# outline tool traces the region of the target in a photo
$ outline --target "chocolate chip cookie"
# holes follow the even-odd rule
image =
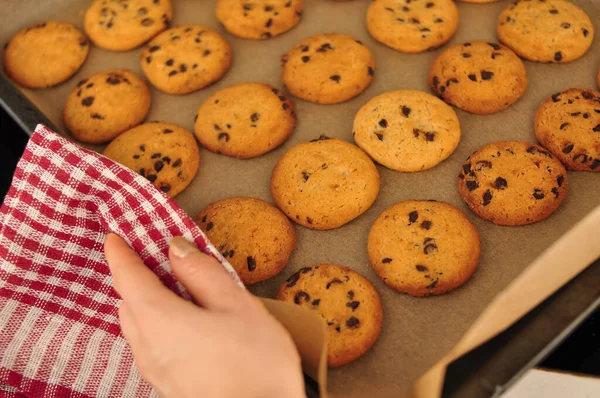
[[[311,229],[323,230],[337,228],[349,222],[363,213],[372,205],[378,195],[380,183],[378,171],[369,157],[357,147],[345,141],[322,136],[312,141],[298,144],[290,149],[281,157],[273,171],[271,179],[271,193],[277,205],[292,221]]]
[[[271,278],[283,270],[287,264],[290,256],[296,245],[296,237],[293,225],[283,213],[270,204],[259,199],[248,197],[235,197],[216,202],[209,205],[196,216],[195,221],[213,244],[231,264],[245,285],[250,285]]]
[[[429,72],[429,83],[432,90],[444,101],[461,109],[472,113],[485,115],[503,110],[518,100],[524,93],[527,86],[527,76],[525,66],[516,54],[506,47],[496,43],[478,41],[451,46],[442,52],[434,61]]]
[[[530,224],[545,219],[558,209],[567,192],[567,174],[563,165],[548,151],[542,147],[528,142],[508,141],[489,144],[474,152],[463,165],[458,180],[459,192],[469,207],[479,216],[496,224],[511,226]]]
[[[149,111],[151,100],[150,91],[145,82],[132,72],[124,69],[116,69],[95,74],[78,82],[69,96],[63,110],[63,118],[66,127],[73,136],[82,142],[98,144],[106,142],[111,140],[123,132],[141,123]]]
[[[478,233],[465,214],[453,206],[443,202],[410,200],[393,205],[384,211],[373,224],[368,239],[368,251],[370,263],[377,274],[386,284],[395,290],[415,296],[423,296],[438,295],[455,289],[463,284],[471,277],[477,266],[480,254],[480,241]]]
[[[393,170],[408,172],[414,172],[432,168],[452,154],[458,145],[461,134],[459,121],[453,109],[441,100],[424,92],[412,90],[402,90],[382,94],[372,99],[359,110],[354,121],[354,138],[358,146],[377,162]]]
[[[299,42],[281,58],[282,62],[282,80],[289,92],[296,97],[312,102],[323,104],[330,104],[344,102],[362,93],[370,84],[373,79],[375,64],[370,50],[359,41],[349,36],[341,34],[319,34]]]
[[[159,33],[168,28],[172,17],[172,9],[171,0],[94,0],[85,13],[84,27],[86,33],[96,46],[113,51],[127,51],[138,47],[146,42]]]
[[[379,296],[373,285],[365,278],[351,269],[340,265],[321,264],[316,266],[302,268],[287,279],[281,286],[276,297],[279,300],[291,302],[317,312],[322,316],[327,325],[327,362],[329,367],[336,367],[344,365],[362,356],[375,342],[380,334],[383,314]]]
[[[230,0],[218,0],[216,12],[217,20],[224,25],[227,31],[236,36],[247,39],[268,39],[289,31],[299,23],[303,10],[303,0],[254,0],[250,1]]]
[[[198,110],[195,122],[195,132],[200,144],[213,152],[244,159],[256,157],[268,152],[282,144],[292,134],[296,121],[296,117],[293,104],[282,92],[266,84],[260,83],[242,83],[219,90],[205,101]]]
[[[106,147],[103,154],[109,158],[137,172],[151,182],[158,188],[173,198],[189,185],[197,173],[199,165],[199,150],[193,135],[191,132],[175,124],[156,122],[143,124],[127,131],[116,138]]]
[[[50,21],[26,28],[20,31],[10,39],[4,50],[3,59],[5,69],[8,75],[19,84],[31,88],[42,88],[54,86],[68,79],[76,73],[85,61],[89,52],[89,42],[82,32],[69,23]]]
[[[499,16],[497,24],[497,32],[499,40],[516,52],[519,56],[532,61],[558,63],[569,62],[578,58],[585,54],[592,44],[594,33],[593,24],[584,10],[569,1],[559,0],[520,0],[507,6]]]
[[[221,79],[230,67],[232,56],[231,48],[225,39],[215,31],[199,25],[183,25],[163,32],[149,42],[140,55],[141,66],[144,73],[153,85],[164,92],[172,94],[184,94],[201,89]]]
[[[556,156],[568,169],[573,170],[600,172],[600,92],[588,89],[570,89],[560,93],[556,93],[542,103],[537,111],[535,121],[535,134],[540,143]]]
[[[458,28],[459,16],[457,8],[452,0],[434,0],[407,2],[401,2],[397,0],[380,0],[371,3],[367,13],[367,29],[374,39],[398,51],[409,53],[417,53],[438,48],[447,42],[454,34]]]

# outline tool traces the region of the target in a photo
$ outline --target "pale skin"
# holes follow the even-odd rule
[[[110,233],[105,240],[105,254],[112,275],[114,287],[123,300],[119,308],[119,317],[123,334],[131,346],[136,364],[143,377],[164,397],[256,398],[285,397],[294,398],[305,397],[300,357],[288,333],[275,318],[271,316],[258,299],[238,286],[218,262],[182,238],[173,238],[169,248],[169,257],[174,274],[192,296],[196,304],[184,300],[165,287],[157,277],[142,261],[123,239]]]

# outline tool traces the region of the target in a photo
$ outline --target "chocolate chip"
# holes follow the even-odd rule
[[[161,157],[163,155],[160,153],[155,153],[151,155],[151,159],[156,159]]]
[[[389,7],[385,7],[385,10],[392,12],[395,11],[393,9]]]
[[[387,121],[386,119],[381,119],[379,122],[379,124],[382,128],[386,128],[388,124],[387,125]]]
[[[353,300],[355,295],[354,291],[352,290],[351,290],[347,292],[347,297],[349,300]]]
[[[148,181],[152,182],[152,183],[156,181],[157,177],[157,175],[155,174],[151,174],[144,177],[149,180]]]
[[[564,130],[568,125],[569,127],[569,123],[567,122],[563,123],[560,126],[560,130]]]
[[[470,58],[471,56],[471,54],[469,53],[462,53],[462,57],[465,58]]]
[[[417,211],[413,211],[409,213],[409,225],[410,225],[418,220],[419,215]]]
[[[593,129],[592,127],[592,131],[596,132],[600,132],[600,124],[596,125]]]
[[[444,93],[446,89],[446,88],[445,86],[441,86],[440,89],[440,93]]]
[[[206,222],[207,216],[208,215],[204,215],[201,221],[202,223]]]
[[[589,92],[585,91],[582,91],[581,94],[583,98],[588,99],[594,99],[594,95]]]
[[[420,225],[420,227],[425,229],[428,230],[431,228],[432,224],[432,222],[427,220],[425,221],[423,221]]]
[[[560,100],[559,96],[560,96],[561,93],[556,93],[552,95],[552,98],[551,96],[553,102],[559,102]]]
[[[555,9],[551,9],[550,11],[549,9],[550,14],[558,14],[559,12],[559,11]]]
[[[583,28],[582,27],[582,32],[584,37],[587,37],[589,33],[589,31],[587,29]]]
[[[459,80],[455,78],[451,78],[449,79],[448,79],[446,83],[446,87],[450,86],[451,83],[459,83]]]
[[[171,185],[167,183],[161,183],[160,187],[159,187],[162,191],[166,193],[170,191],[171,189]]]
[[[321,300],[320,299],[316,299],[314,300],[313,300],[311,304],[314,306],[318,306]]]
[[[578,162],[578,161],[583,164],[588,162],[588,156],[585,154],[578,154],[574,156],[573,159],[574,162]]]
[[[164,163],[169,164],[170,164],[171,160],[171,158],[167,156],[164,156],[162,159]]]
[[[559,196],[559,192],[557,188],[555,187],[551,189],[551,191],[555,196],[555,198],[558,198]]]
[[[535,188],[537,189],[534,189],[533,197],[538,200],[544,199],[545,195],[541,189]]]
[[[500,190],[507,188],[507,182],[504,178],[500,177],[499,177],[495,180],[494,185],[494,187]]]
[[[361,302],[355,301],[350,302],[346,303],[346,307],[352,308],[352,311],[354,311],[359,307],[360,303]]]
[[[187,70],[187,65],[185,64],[180,64],[180,69],[179,67],[180,72],[185,73]]]
[[[415,18],[411,18],[410,17],[409,22],[414,24],[418,24],[421,22],[417,19]]]
[[[379,133],[375,133],[375,134],[380,141],[383,141],[384,136],[382,135],[384,134]]]
[[[463,165],[463,170],[465,174],[466,174],[470,173],[471,169],[471,163],[468,163]]]
[[[490,45],[495,51],[496,49],[496,51],[501,49],[500,45],[499,45],[495,43],[489,43],[488,41],[488,45]]]
[[[154,163],[154,169],[157,171],[155,172],[160,172],[164,166],[162,161],[159,160]]]
[[[476,164],[475,169],[476,171],[480,171],[487,168],[492,168],[492,164],[491,162],[486,160],[481,160],[483,161],[477,161]]]
[[[206,226],[206,230],[207,232],[211,230],[212,229],[214,225],[213,222],[209,222]]]
[[[427,289],[431,289],[435,288],[439,281],[437,278],[436,280],[435,280],[430,284],[426,286]]]
[[[294,303],[296,304],[300,304],[303,299],[306,302],[310,301],[310,297],[309,294],[303,291],[298,291],[294,297]]]
[[[411,112],[411,108],[407,107],[408,106],[403,106],[402,109],[402,113],[405,117],[409,117],[409,116]]]
[[[489,80],[494,76],[493,72],[487,71],[482,70],[481,72],[481,76],[482,80]]]
[[[203,52],[203,57],[205,57],[211,54],[211,50],[207,49]]]
[[[143,144],[139,146],[140,151],[145,152],[145,148],[146,149],[144,144]]]
[[[287,110],[289,108],[289,104],[285,103],[283,105],[282,103],[282,108],[283,110]]]
[[[201,38],[197,37],[194,39],[195,44],[196,43],[200,43],[202,42]]]
[[[403,6],[402,9],[402,11],[406,12],[410,11],[410,8],[405,6]]]
[[[306,217],[306,220],[308,224],[312,224],[313,223],[313,219],[309,217]]]
[[[559,187],[562,187],[564,181],[564,177],[563,175],[559,175],[561,176],[557,177],[557,183]]]
[[[229,134],[224,132],[223,132],[218,135],[218,139],[219,141],[223,141],[228,142],[230,138]]]
[[[307,63],[310,59],[310,57],[308,56],[304,56],[301,58],[304,63]]]
[[[425,266],[421,265],[416,265],[416,267],[417,271],[422,272],[427,272],[428,270],[429,269]]]
[[[563,148],[562,152],[566,154],[568,154],[573,150],[574,146],[573,144],[568,144]]]
[[[338,278],[334,278],[326,284],[326,289],[328,289],[330,288],[332,284],[342,284],[343,282]]]
[[[502,56],[503,54],[499,52],[493,52],[491,57],[492,59],[496,59],[497,56]]]
[[[148,51],[151,53],[158,51],[161,47],[157,45],[155,45],[150,47],[149,47]]]
[[[558,52],[555,52],[554,56],[554,60],[557,61],[561,61],[562,59],[562,54],[559,50]]]
[[[281,95],[282,96],[278,96],[279,100],[282,102],[286,101],[287,99],[285,96]]]
[[[136,155],[138,154],[134,155],[133,154],[133,159],[139,159],[140,157],[140,155]]]
[[[438,248],[436,244],[434,243],[429,243],[424,246],[424,251],[423,249],[424,254],[432,254],[437,252],[438,250]]]
[[[591,164],[590,167],[590,169],[594,170],[595,169],[600,165],[600,159],[594,159]]]
[[[443,19],[439,18],[436,18],[434,21],[434,23],[442,23],[444,22]]]
[[[425,135],[426,141],[434,141],[435,135],[435,133],[433,132],[426,132]]]
[[[483,206],[487,206],[491,201],[493,196],[491,191],[489,190],[487,190],[483,195]]]
[[[576,117],[580,115],[582,113],[580,112],[573,112],[575,113],[571,113],[570,116]]]
[[[350,317],[346,322],[346,326],[349,328],[358,328],[360,325],[360,320],[355,317]]]
[[[296,284],[300,277],[300,271],[298,271],[290,276],[286,281],[287,283],[286,287],[292,287]],[[252,270],[254,270],[256,266],[254,259],[252,257],[248,257],[248,265],[250,270],[250,264],[252,264]]]
[[[334,329],[339,333],[341,332],[341,330],[340,326],[338,326]]]
[[[470,42],[465,43],[463,45],[464,47],[468,47],[472,45]]]
[[[92,96],[91,96],[84,98],[81,102],[82,106],[88,107],[92,105],[94,103],[94,99],[96,99]]]
[[[429,2],[425,4],[426,8],[431,8],[435,5],[434,4],[433,2]]]
[[[468,78],[471,80],[475,82],[477,81],[476,75],[474,74],[470,74],[469,73]]]
[[[583,113],[583,115],[582,115],[584,119],[588,119],[590,115],[588,114],[590,113]]]
[[[389,258],[387,257],[382,259],[382,263],[390,263],[392,260],[392,258]]]
[[[104,120],[104,116],[101,115],[97,113],[92,113],[91,118],[94,119]]]
[[[439,78],[436,76],[434,76],[432,80],[433,85],[434,89],[437,89],[439,84]]]
[[[141,21],[141,25],[145,27],[148,27],[154,24],[154,20],[151,18],[145,18]]]
[[[273,22],[272,18],[269,18],[265,25],[266,29],[267,28],[271,27]]]
[[[86,83],[87,83],[88,79],[84,79],[82,80],[77,83],[77,87],[81,87],[82,86]]]
[[[328,50],[332,50],[334,49],[331,45],[330,43],[324,43],[315,51],[320,52],[324,52]]]
[[[253,123],[258,121],[260,117],[260,114],[255,112],[256,113],[253,113],[250,117],[252,123],[253,121]]]
[[[425,28],[421,28],[420,31],[421,32],[430,32],[432,31],[428,28],[424,27]]]
[[[330,79],[336,82],[336,84],[337,82],[338,84],[341,79],[342,78],[338,75],[334,75],[330,76]]]
[[[369,66],[368,69],[368,75],[370,76],[374,76],[374,70],[373,68]]]
[[[478,188],[479,186],[477,181],[473,181],[469,180],[470,181],[466,181],[466,186],[469,191],[472,191]]]
[[[172,41],[179,40],[180,38],[180,36],[172,36],[170,40]]]
[[[310,175],[305,171],[302,171],[302,177],[304,182],[305,182],[309,179]]]
[[[168,75],[169,77],[172,76],[176,75],[178,72],[176,70],[172,70]]]
[[[564,27],[562,28],[567,29],[571,27],[571,24],[569,23],[563,22],[565,23],[561,23],[561,27]]]

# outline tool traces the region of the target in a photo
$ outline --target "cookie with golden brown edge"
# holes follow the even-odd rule
[[[485,115],[501,111],[517,101],[524,93],[527,86],[527,73],[524,65],[517,55],[508,48],[496,43],[480,41],[450,46],[436,57],[429,71],[429,84],[432,90],[444,101],[461,109],[472,113]]]
[[[63,110],[63,118],[66,127],[73,136],[82,142],[99,144],[110,141],[123,132],[141,123],[148,113],[151,102],[151,96],[150,91],[146,83],[131,71],[123,69],[116,69],[97,73],[78,82],[69,96]]]
[[[317,312],[322,316],[327,325],[327,362],[329,367],[336,367],[344,365],[362,356],[375,342],[379,336],[381,329],[383,316],[380,298],[374,286],[365,278],[350,268],[338,265],[322,264],[303,268],[289,277],[281,286],[277,294],[276,299],[296,304]]]
[[[542,103],[537,111],[534,125],[536,136],[540,143],[556,156],[569,170],[600,172],[600,92],[588,89],[570,89],[560,93],[556,93]]]
[[[515,226],[534,223],[549,217],[562,203],[567,192],[567,173],[562,163],[543,147],[528,142],[512,141],[491,143],[474,152],[463,165],[458,180],[459,193],[471,209],[480,217],[499,225]]]
[[[287,264],[290,256],[296,245],[296,234],[292,224],[286,216],[278,209],[270,204],[259,199],[248,197],[235,197],[216,202],[209,205],[196,216],[195,221],[213,244],[231,264],[245,285],[250,285],[271,278],[283,270]]]
[[[151,182],[158,188],[173,198],[189,185],[197,173],[199,166],[199,152],[197,144],[191,132],[175,124],[156,122],[151,122],[140,125],[121,134],[106,147],[103,154],[109,158],[137,172]]]
[[[50,21],[26,28],[14,35],[6,45],[3,56],[4,67],[8,75],[19,84],[31,88],[44,88],[56,85],[68,79],[78,71],[86,59],[89,52],[89,42],[82,32],[69,23]]]
[[[337,228],[349,222],[363,213],[374,203],[379,191],[380,181],[377,169],[368,155],[357,147],[345,141],[322,136],[314,141],[297,144],[286,152],[279,160],[273,171],[271,179],[271,192],[276,204],[292,221],[311,229],[323,230]]]

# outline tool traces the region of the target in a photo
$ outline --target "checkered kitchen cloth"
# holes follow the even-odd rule
[[[240,284],[237,275],[195,224],[176,203],[139,175],[94,152],[80,148],[40,124],[32,136],[15,173],[11,188],[0,210],[0,397],[135,397],[158,396],[150,385],[142,379],[135,366],[131,352],[120,330],[117,311],[120,300],[113,289],[108,267],[103,254],[103,242],[108,231],[115,232],[125,239],[169,288],[188,299],[188,295],[171,273],[167,256],[168,244],[172,236],[182,236],[196,243],[203,251],[216,257]]]

